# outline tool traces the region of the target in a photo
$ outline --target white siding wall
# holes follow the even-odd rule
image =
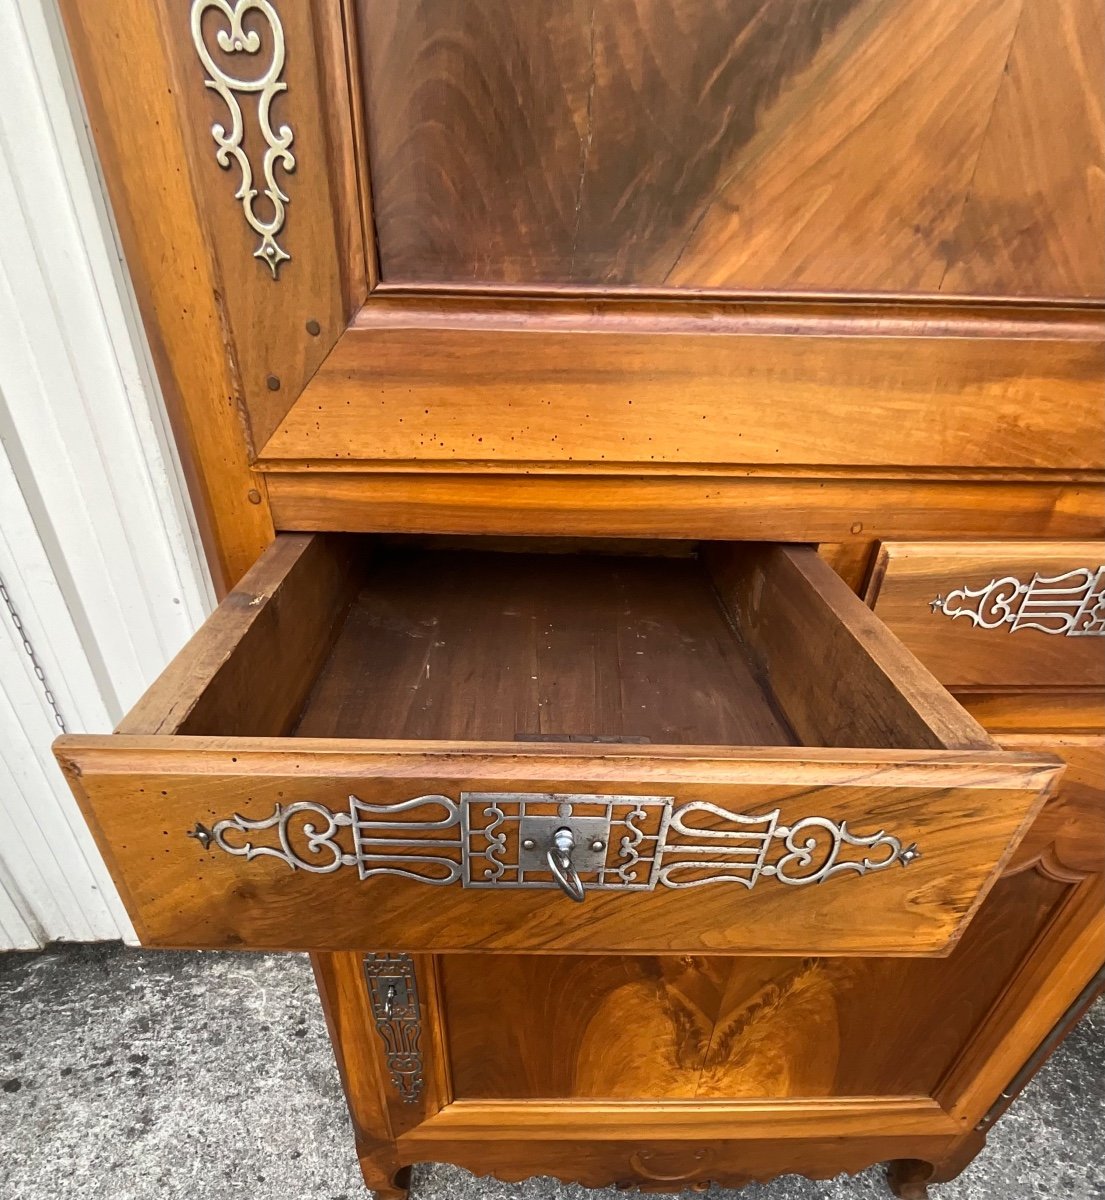
[[[54,0],[3,0],[0,4],[0,572],[70,731],[107,732],[202,619],[213,599],[158,389],[109,217]],[[0,948],[29,947],[51,940],[134,939],[125,913],[48,747],[58,727],[7,607],[0,603]]]

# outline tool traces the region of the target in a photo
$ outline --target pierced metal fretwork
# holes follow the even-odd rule
[[[387,1066],[391,1082],[405,1103],[416,1104],[420,1099],[424,1084],[421,1045],[421,1013],[413,961],[409,955],[374,954],[365,956],[364,967],[370,1002],[377,1031],[385,1046]]]
[[[1078,569],[1050,577],[1037,573],[1026,583],[1013,576],[996,577],[980,588],[961,587],[936,597],[930,604],[932,611],[955,619],[964,618],[976,627],[989,630],[1004,628],[1011,633],[1026,629],[1052,635],[1074,637],[1105,636],[1105,566]]]
[[[904,867],[921,857],[918,847],[888,833],[854,834],[845,823],[813,815],[782,824],[779,809],[753,815],[733,812],[705,800],[676,804],[672,796],[535,793],[461,792],[459,803],[444,795],[427,795],[391,804],[369,804],[351,795],[344,813],[309,800],[276,807],[270,816],[254,819],[235,814],[209,829],[199,823],[189,834],[204,846],[249,860],[274,857],[293,869],[322,874],[353,866],[361,879],[387,874],[434,885],[459,883],[471,889],[556,888],[545,857],[552,838],[559,827],[572,827],[581,848],[573,863],[583,890],[648,891],[733,883],[750,890],[765,878],[791,887],[818,884],[839,876],[880,871],[896,863]],[[258,832],[267,835],[262,843],[249,836]]]
[[[356,866],[361,879],[376,875],[395,875],[437,885],[455,882],[461,875],[458,836],[432,836],[458,827],[461,813],[456,803],[444,795],[426,795],[389,805],[373,805],[350,795],[348,811],[337,812],[312,801],[276,805],[272,815],[256,820],[237,815],[216,823],[210,831],[198,824],[189,834],[207,848],[212,843],[228,854],[246,858],[275,857],[294,869],[325,875],[345,866]],[[233,835],[271,831],[277,844],[256,844],[248,838],[236,843]],[[424,820],[403,820],[407,814],[422,813]],[[348,845],[339,835],[345,829],[352,831]],[[436,853],[441,850],[453,851],[453,855]]]
[[[231,128],[217,121],[210,129],[217,147],[216,162],[227,171],[235,163],[242,177],[234,198],[240,201],[247,225],[262,239],[253,255],[267,265],[276,279],[280,265],[292,257],[276,241],[283,227],[289,198],[275,180],[277,166],[291,174],[297,163],[290,149],[294,134],[290,126],[282,123],[275,131],[271,123],[273,101],[289,87],[281,78],[285,60],[285,43],[282,22],[271,0],[192,0],[191,31],[195,49],[207,73],[206,86],[217,93],[227,106]],[[213,41],[222,55],[258,55],[265,46],[264,69],[247,79],[229,73],[217,60],[208,41],[214,19],[205,32],[205,18],[210,11],[221,17]],[[243,95],[257,98],[256,128],[265,149],[257,173],[263,183],[263,190],[254,185],[255,169],[244,146],[246,140],[246,118],[239,98]],[[258,211],[258,195],[263,193],[262,211],[267,211],[267,218]]]

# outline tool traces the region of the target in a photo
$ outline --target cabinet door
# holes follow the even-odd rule
[[[681,956],[325,955],[315,966],[347,1075],[355,1124],[392,1131],[392,1165],[442,1159],[507,1179],[547,1173],[596,1186],[621,1183],[659,1191],[710,1180],[732,1185],[794,1169],[817,1179],[897,1157],[914,1159],[921,1177],[949,1178],[978,1150],[1008,1087],[1100,966],[1105,920],[1101,849],[1105,836],[1105,738],[1101,734],[1006,737],[1010,747],[1045,746],[1066,756],[1070,772],[950,957],[940,960]],[[386,1185],[388,1156],[366,1142],[363,1162],[372,1186]]]
[[[539,0],[321,0],[317,3],[135,0],[96,5],[62,2],[121,234],[213,560],[233,584],[277,529],[760,538],[803,542],[971,536],[1097,536],[1102,320],[1091,299],[1102,294],[1101,14],[1096,0],[1009,0]]]
[[[1063,296],[1101,295],[1105,233],[1092,164],[1100,169],[1105,32],[1097,0],[953,0],[740,0],[540,0],[358,0],[361,81],[382,280],[404,286],[554,287]]]

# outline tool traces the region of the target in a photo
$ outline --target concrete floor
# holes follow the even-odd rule
[[[214,1200],[361,1200],[369,1195],[361,1184],[343,1101],[308,964],[302,956],[136,952],[103,946],[59,948],[38,955],[0,955],[0,1199],[8,1200]],[[959,1180],[932,1190],[937,1200],[1096,1200],[1105,1196],[1102,1116],[1105,1111],[1105,1006],[1099,1005],[1084,1021],[991,1134],[988,1148]],[[499,1184],[447,1166],[429,1164],[415,1169],[412,1200],[606,1200],[615,1196],[537,1178],[520,1185]],[[859,1176],[815,1184],[793,1176],[738,1192],[714,1189],[715,1200],[873,1200],[889,1196],[877,1167]]]

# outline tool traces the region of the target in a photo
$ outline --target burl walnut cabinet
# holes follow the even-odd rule
[[[63,0],[62,8],[95,140],[222,603],[112,736],[64,736],[56,751],[147,946],[310,951],[368,1185],[387,1200],[404,1197],[411,1163],[434,1158],[513,1181],[535,1174],[663,1192],[801,1173],[820,1179],[885,1161],[897,1196],[916,1198],[969,1163],[996,1117],[1096,993],[1105,956],[1105,708],[1103,4],[1094,0]]]

